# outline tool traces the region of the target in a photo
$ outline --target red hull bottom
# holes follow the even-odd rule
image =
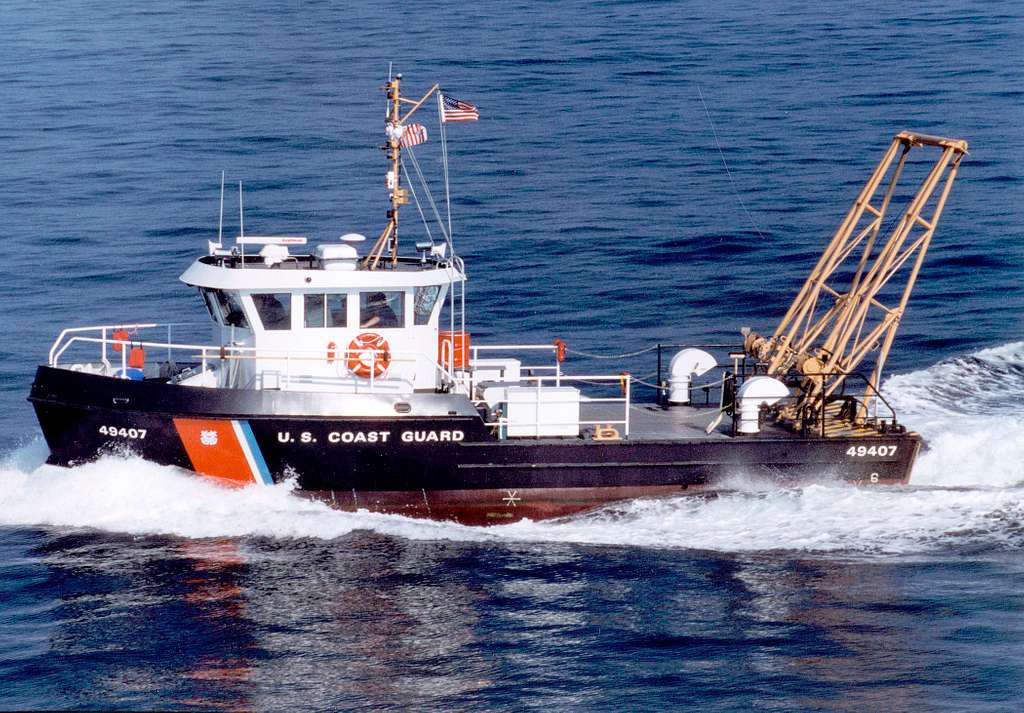
[[[391,514],[478,526],[506,524],[525,519],[540,520],[569,516],[615,503],[641,498],[662,498],[680,495],[709,495],[724,489],[708,484],[682,486],[676,485],[648,486],[449,490],[439,491],[371,491],[347,492],[299,491],[300,495],[326,504],[335,509],[349,512],[362,511]],[[855,485],[904,485],[909,478],[892,478],[870,483],[850,482]]]

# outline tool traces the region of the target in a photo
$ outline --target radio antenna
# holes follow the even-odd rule
[[[240,223],[240,237],[244,237],[244,215],[243,194],[242,181],[239,179],[239,201]],[[241,266],[244,270],[245,265],[244,241],[239,241],[241,248]]]
[[[225,172],[222,170],[221,184],[220,189],[220,207],[219,216],[218,239],[218,248],[223,248],[223,241],[222,237],[223,227],[224,200],[225,178]]]
[[[224,188],[225,174],[222,169],[221,183],[219,216],[218,231],[218,239],[216,243],[207,239],[208,251],[208,255],[214,255],[223,248],[223,222],[224,200]]]

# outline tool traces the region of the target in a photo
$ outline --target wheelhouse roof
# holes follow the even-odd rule
[[[400,258],[394,266],[383,261],[378,269],[370,270],[360,266],[355,270],[324,270],[318,258],[308,255],[292,256],[285,262],[269,267],[257,256],[246,256],[244,262],[240,256],[217,256],[203,256],[191,264],[178,279],[190,286],[232,290],[272,289],[277,290],[299,290],[336,288],[391,288],[396,289],[462,282],[466,278],[460,269],[448,263],[424,262],[416,258]]]

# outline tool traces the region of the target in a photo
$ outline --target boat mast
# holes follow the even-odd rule
[[[386,119],[387,144],[381,148],[386,149],[389,167],[387,177],[387,186],[390,191],[390,205],[387,216],[387,223],[383,231],[364,260],[363,265],[371,270],[375,270],[386,251],[390,251],[390,261],[393,267],[397,262],[398,254],[398,242],[399,208],[409,202],[408,191],[401,187],[401,139],[404,133],[406,121],[439,87],[436,83],[423,97],[415,101],[402,98],[400,92],[402,74],[397,74],[387,82],[385,89],[388,102],[388,111]],[[401,107],[403,103],[413,105],[404,115],[401,114]]]

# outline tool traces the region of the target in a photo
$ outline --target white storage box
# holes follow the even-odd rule
[[[484,382],[516,382],[520,381],[521,364],[520,360],[511,358],[483,358],[471,360],[474,382],[478,384]]]
[[[507,387],[507,437],[579,436],[580,390],[572,387],[545,387],[539,388],[535,387]]]

